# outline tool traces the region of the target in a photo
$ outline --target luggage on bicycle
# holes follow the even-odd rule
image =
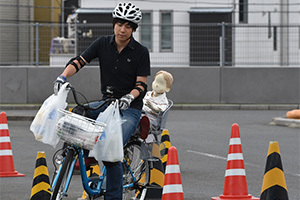
[[[100,161],[115,162],[119,161],[123,161],[124,154],[123,151],[123,141],[122,128],[121,126],[122,122],[120,117],[120,113],[119,109],[118,100],[115,102],[111,103],[105,111],[99,114],[97,121],[99,121],[103,122],[107,125],[104,134],[100,137],[95,146],[92,152],[92,153],[96,159],[96,160]]]
[[[104,132],[105,124],[85,117],[65,110],[60,109],[58,110],[60,117],[56,126],[56,132],[60,139],[70,144],[72,144],[85,149],[92,150],[99,137],[101,137],[102,133]]]
[[[60,109],[65,109],[67,106],[66,98],[69,90],[67,88],[68,83],[67,83],[63,85],[62,86],[57,95],[52,94],[52,95],[45,100],[40,108],[31,124],[30,129],[33,133],[35,137],[36,140],[52,146],[55,147],[59,141],[59,137],[55,134],[55,127],[58,120],[58,114],[57,109],[62,108]]]

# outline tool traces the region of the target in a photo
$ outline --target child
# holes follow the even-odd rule
[[[143,100],[144,105],[142,110],[144,111],[147,117],[143,116],[141,120],[141,136],[144,134],[148,134],[149,130],[147,131],[147,125],[152,130],[156,130],[158,125],[158,114],[161,112],[165,111],[168,107],[169,105],[168,100],[166,96],[166,92],[169,92],[173,82],[173,77],[169,72],[161,70],[156,74],[153,82],[152,83],[152,91],[148,91],[145,96]],[[147,142],[151,140],[150,135],[146,140]],[[149,120],[147,118],[148,116]]]

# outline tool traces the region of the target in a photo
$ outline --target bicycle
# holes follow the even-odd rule
[[[91,150],[96,142],[103,132],[105,127],[105,124],[65,110],[59,110],[60,114],[62,115],[56,127],[57,133],[61,140],[65,142],[64,147],[56,152],[53,157],[53,162],[56,169],[55,170],[50,190],[52,193],[51,200],[60,200],[68,196],[67,193],[71,181],[77,159],[79,161],[80,173],[84,190],[88,193],[89,199],[93,199],[105,195],[105,179],[106,169],[104,165],[99,176],[88,177],[87,175],[83,149]],[[145,186],[138,182],[141,178],[142,174],[146,173],[147,164],[146,159],[143,159],[141,147],[142,141],[137,134],[133,134],[129,141],[124,148],[124,158],[122,163],[123,167],[123,199],[133,199],[137,190],[142,191]],[[115,100],[110,98],[96,108],[91,108],[86,104],[79,104],[75,90],[70,84],[69,87],[72,92],[75,102],[82,110],[98,109],[108,103],[110,103]]]

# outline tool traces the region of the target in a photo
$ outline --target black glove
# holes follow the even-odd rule
[[[60,88],[67,80],[65,76],[61,75],[59,76],[58,76],[56,80],[54,82],[54,89],[53,87],[54,91],[54,93],[56,96]]]
[[[119,107],[121,110],[125,110],[128,109],[131,103],[134,99],[134,96],[131,94],[127,94],[122,97],[121,98],[119,102]]]

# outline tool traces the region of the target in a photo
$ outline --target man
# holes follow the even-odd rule
[[[58,91],[60,86],[71,76],[78,72],[86,64],[97,58],[99,59],[101,90],[103,96],[102,100],[104,100],[110,95],[108,89],[113,91],[113,97],[120,99],[120,107],[122,110],[122,119],[127,121],[122,124],[123,140],[124,145],[127,142],[137,126],[141,115],[141,111],[143,104],[142,100],[147,90],[146,80],[150,73],[150,64],[149,53],[146,47],[137,42],[132,35],[142,18],[142,14],[139,8],[130,3],[119,3],[114,10],[112,14],[113,18],[113,22],[114,34],[110,36],[104,36],[97,39],[80,55],[70,60],[62,74],[56,80],[54,84],[54,94]],[[120,162],[114,163],[105,162],[107,169],[107,177],[106,200],[115,199],[122,200],[122,191],[123,177],[122,166]],[[91,111],[91,118],[96,119],[101,110],[97,111]],[[94,102],[92,106],[96,106],[100,104],[100,102]]]

